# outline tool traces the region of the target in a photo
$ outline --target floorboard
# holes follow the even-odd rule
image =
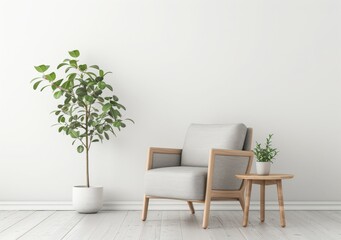
[[[45,240],[59,240],[63,238],[72,228],[78,224],[78,223],[84,216],[73,211],[58,211],[49,217],[37,226],[31,230],[26,233],[25,235],[20,238],[20,240],[30,240],[34,239]]]
[[[56,212],[52,211],[37,211],[32,214],[20,211],[19,210],[18,214],[21,213],[26,216],[22,218],[22,219],[0,233],[0,239],[3,240],[1,239],[7,240],[18,239],[40,224],[49,217]]]
[[[284,228],[280,227],[278,211],[266,211],[265,222],[260,223],[259,211],[250,211],[248,227],[242,227],[243,211],[212,211],[210,215],[210,223],[207,230],[201,228],[203,212],[198,210],[194,215],[187,211],[149,211],[147,221],[141,221],[141,211],[103,211],[96,214],[80,214],[73,211],[0,211],[0,240],[12,240],[16,239],[25,240],[122,240],[246,240],[341,240],[341,211],[286,211],[286,218],[287,226]]]

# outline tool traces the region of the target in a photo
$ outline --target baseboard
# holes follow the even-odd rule
[[[72,210],[72,202],[50,201],[0,201],[0,210]],[[341,210],[341,201],[285,201],[285,210]],[[155,200],[151,199],[149,206],[149,210],[188,210],[187,202],[172,200]],[[142,210],[142,201],[112,201],[104,203],[103,210]],[[238,202],[212,202],[211,210],[241,210],[240,206]],[[278,205],[277,201],[266,201],[266,210],[278,210]],[[259,210],[259,201],[253,201],[250,205],[250,210]],[[194,205],[196,210],[203,210],[203,204],[198,204]]]

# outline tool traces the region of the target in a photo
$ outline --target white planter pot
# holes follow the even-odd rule
[[[269,175],[270,173],[271,162],[256,162],[256,168],[257,174],[262,175]]]
[[[103,187],[89,187],[89,188],[85,186],[74,186],[73,189],[73,206],[76,211],[80,213],[95,213],[99,211],[102,208],[103,204]]]

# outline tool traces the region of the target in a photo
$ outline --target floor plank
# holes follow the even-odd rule
[[[7,213],[7,217],[5,213],[4,216],[4,217],[0,219],[0,233],[4,231],[15,224],[32,214],[35,212],[33,211],[13,211],[13,214],[11,214]]]
[[[218,215],[218,212],[216,211],[212,211],[210,215],[209,224],[209,226],[207,230],[206,230],[209,236],[209,239],[214,240],[227,239],[231,239],[225,232],[223,224]],[[195,217],[198,223],[199,223],[199,227],[201,227],[203,219],[203,213],[202,211],[198,211],[195,213]]]
[[[74,239],[81,240],[85,239],[102,240],[193,240],[223,240],[227,239],[244,240],[335,240],[341,240],[341,211],[286,211],[287,224],[285,228],[280,227],[278,211],[266,211],[266,218],[264,224],[259,221],[259,211],[250,211],[248,227],[242,227],[242,211],[211,211],[209,228],[205,230],[201,228],[203,211],[197,211],[194,216],[188,211],[149,211],[147,221],[141,221],[141,211],[103,211],[96,214],[79,214],[73,211],[0,211],[0,240],[7,240],[17,239],[24,240],[45,240]]]
[[[141,219],[141,223],[143,224],[142,232],[141,233],[140,240],[159,240],[160,238],[161,230],[162,212],[160,211],[150,211],[148,214],[148,220],[143,222]]]
[[[204,229],[202,228],[201,223],[198,223],[195,216],[188,211],[181,211],[180,216],[180,221],[182,233],[183,240],[193,240],[191,239],[200,240],[205,240],[210,239],[208,232]]]
[[[268,224],[269,220],[264,222],[260,221],[259,211],[250,211],[249,219],[249,223],[248,227],[242,228],[240,228],[241,231],[246,238],[247,239],[251,239],[272,240],[274,239],[279,240],[288,240],[288,238],[284,235],[282,233],[280,229],[282,228],[279,224],[278,220],[279,218],[272,222],[276,222],[276,225],[272,225]],[[266,212],[265,218],[270,217],[266,215],[269,213],[267,212]]]
[[[87,239],[91,240],[104,239],[114,239],[121,223],[124,219],[127,213],[126,211],[103,211],[96,214],[78,214],[83,216],[76,226],[72,228],[70,232],[61,239],[74,240]]]
[[[29,216],[23,218],[23,219],[18,222],[0,233],[0,239],[8,240],[17,239],[41,223],[53,214],[56,213],[53,211],[37,211],[33,213],[32,214],[24,212]],[[21,210],[19,213],[22,212]]]
[[[15,214],[17,211],[0,211],[0,221],[10,216],[11,215]]]
[[[59,240],[63,238],[84,216],[73,211],[58,211],[40,224],[28,232],[19,239],[22,240],[30,240],[34,239],[45,240]]]
[[[163,211],[162,214],[161,226],[160,239],[165,240],[182,240],[182,235],[180,219],[180,212],[178,211]]]
[[[140,238],[142,232],[143,226],[143,222],[141,219],[141,212],[139,211],[129,211],[124,220],[118,233],[114,239],[115,240],[136,240]]]
[[[224,231],[227,236],[226,239],[246,239],[246,238],[241,231],[242,227],[243,213],[240,209],[240,211],[217,211],[217,214],[213,213],[218,219],[221,223],[223,227]]]

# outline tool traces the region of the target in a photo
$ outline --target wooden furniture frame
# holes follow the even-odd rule
[[[251,151],[234,150],[216,149],[211,149],[209,157],[207,179],[205,196],[205,200],[181,199],[176,200],[183,200],[187,201],[190,210],[193,215],[195,212],[193,205],[193,202],[204,203],[204,211],[203,222],[202,226],[205,230],[208,226],[211,201],[220,200],[238,200],[243,210],[244,208],[244,202],[245,182],[243,179],[241,186],[238,190],[220,190],[212,189],[212,186],[214,174],[214,169],[216,156],[229,156],[248,157],[248,162],[245,174],[249,173],[251,169],[253,157],[253,152]],[[150,148],[148,152],[148,157],[146,169],[147,170],[151,169],[153,165],[153,154],[156,153],[177,154],[181,154],[182,150],[181,149],[159,148]],[[143,209],[142,214],[142,220],[145,221],[147,217],[148,207],[149,203],[149,199],[156,198],[163,198],[161,197],[144,195]]]
[[[251,194],[252,184],[260,184],[260,219],[263,223],[265,219],[265,186],[270,185],[277,185],[277,190],[279,206],[280,214],[280,226],[285,227],[286,225],[284,209],[284,205],[282,185],[282,179],[290,179],[295,176],[288,174],[274,174],[266,175],[248,174],[243,175],[236,175],[237,179],[241,179],[246,181],[246,200],[245,204],[243,222],[243,226],[246,227],[248,223],[249,210]]]

